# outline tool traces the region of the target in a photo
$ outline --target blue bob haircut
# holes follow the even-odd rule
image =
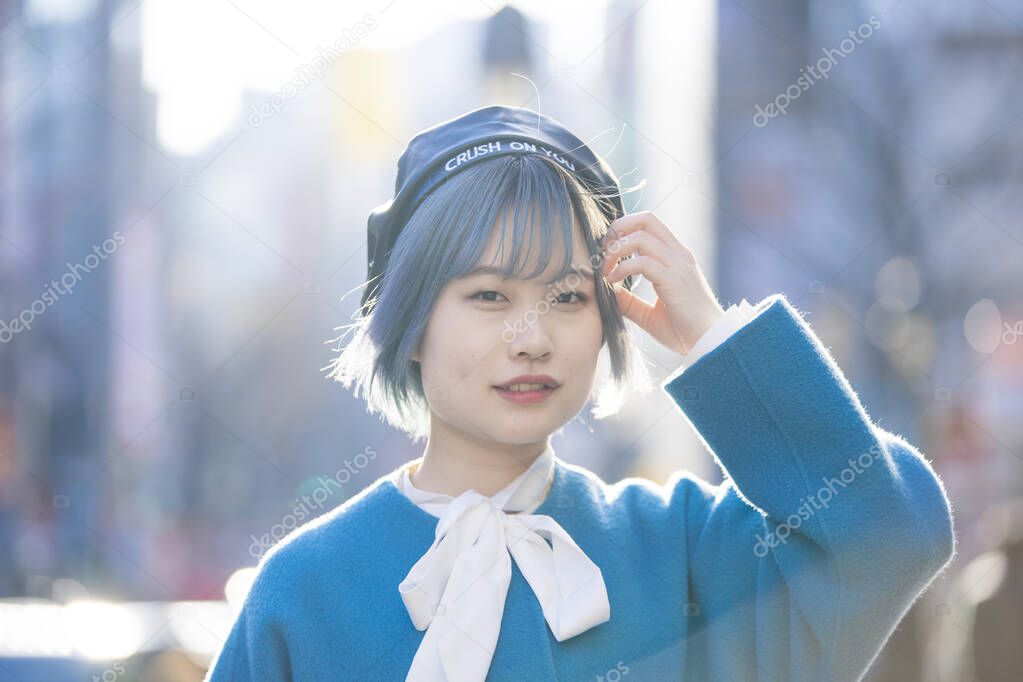
[[[425,198],[403,229],[394,246],[375,302],[367,302],[368,314],[360,308],[358,319],[337,339],[339,355],[330,363],[328,376],[364,394],[370,413],[379,412],[384,420],[417,440],[428,436],[430,412],[418,362],[410,358],[420,342],[439,294],[448,282],[464,276],[478,264],[495,229],[510,212],[513,217],[510,229],[501,230],[497,253],[504,253],[505,238],[511,235],[510,257],[501,268],[507,278],[536,277],[549,266],[553,244],[560,243],[563,256],[555,281],[564,280],[572,271],[574,230],[580,229],[589,254],[589,264],[595,271],[596,296],[604,333],[598,364],[610,365],[610,379],[599,382],[590,398],[594,403],[593,417],[599,419],[618,413],[627,387],[650,391],[649,375],[632,342],[611,285],[600,273],[603,257],[600,242],[610,223],[600,208],[610,195],[604,188],[589,189],[558,164],[540,155],[509,155],[481,161],[451,177]],[[541,248],[532,272],[522,275],[537,245]],[[354,330],[353,341],[341,349],[344,338]]]

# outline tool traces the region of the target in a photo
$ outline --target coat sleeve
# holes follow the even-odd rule
[[[282,624],[275,614],[280,603],[285,601],[278,586],[283,588],[274,577],[277,567],[276,563],[264,561],[223,645],[213,661],[204,682],[288,682],[292,679],[289,653]]]
[[[689,595],[686,673],[698,679],[858,680],[906,611],[955,552],[950,507],[942,485],[921,453],[904,439],[873,424],[829,352],[783,295],[777,294],[758,305],[759,314],[682,371],[668,378],[662,385],[690,421],[723,470],[726,479],[719,487],[688,479],[684,496]]]

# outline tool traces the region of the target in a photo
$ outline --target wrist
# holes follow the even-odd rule
[[[691,336],[688,340],[687,347],[690,351],[710,328],[725,315],[724,309],[715,302],[714,306],[694,318],[695,321],[691,331]]]

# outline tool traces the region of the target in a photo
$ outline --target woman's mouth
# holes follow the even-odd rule
[[[517,384],[511,384],[505,387],[497,386],[493,387],[501,397],[511,402],[522,404],[525,403],[537,403],[545,400],[559,387],[538,383],[521,383]]]

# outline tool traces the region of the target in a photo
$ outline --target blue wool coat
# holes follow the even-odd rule
[[[765,310],[693,364],[669,377],[662,385],[701,436],[727,476],[717,487],[679,471],[663,486],[633,477],[610,486],[588,470],[556,459],[552,489],[536,512],[555,518],[602,571],[610,601],[611,620],[560,643],[551,635],[537,600],[514,563],[500,634],[487,680],[575,680],[854,680],[860,677],[904,613],[955,552],[948,498],[928,463],[910,443],[873,423],[825,347],[783,295],[777,294]],[[298,529],[269,552],[208,678],[213,681],[403,680],[424,634],[412,626],[397,586],[433,541],[437,519],[413,504],[384,476],[336,509]]]

